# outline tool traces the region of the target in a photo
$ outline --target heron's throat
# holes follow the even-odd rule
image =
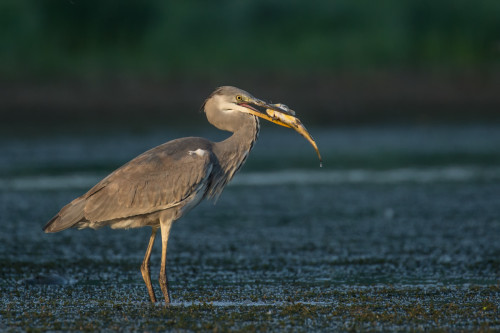
[[[254,116],[249,116],[246,126],[242,126],[227,139],[215,145],[221,148],[216,150],[216,154],[220,152],[223,156],[218,160],[223,168],[230,176],[230,178],[239,170],[246,160],[258,137],[260,126],[258,118]]]
[[[250,116],[246,122],[245,126],[242,126],[231,135],[228,139],[214,144],[214,152],[218,159],[220,165],[223,172],[224,184],[219,184],[223,186],[227,184],[239,170],[245,162],[249,154],[258,138],[260,127],[258,118],[254,116]]]

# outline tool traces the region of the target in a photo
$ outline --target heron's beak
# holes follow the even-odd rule
[[[248,113],[285,127],[292,128],[308,140],[315,150],[320,161],[320,168],[322,165],[322,159],[317,145],[312,137],[307,130],[302,124],[300,120],[295,116],[295,112],[283,104],[270,104],[256,98],[248,98],[239,105],[246,107]],[[259,107],[264,108],[266,113],[261,112],[252,106],[252,104]]]
[[[291,127],[291,126],[277,118],[260,111],[253,106],[256,106],[268,110],[268,109],[291,116],[295,115],[294,111],[285,106],[282,109],[281,104],[270,104],[263,101],[259,99],[253,97],[251,98],[247,98],[242,102],[238,105],[244,106],[247,110],[246,112],[266,120],[277,124],[286,127]]]

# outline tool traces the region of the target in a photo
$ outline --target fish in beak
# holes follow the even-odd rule
[[[285,105],[280,103],[274,104],[269,104],[256,98],[249,98],[239,104],[246,107],[248,110],[247,112],[261,118],[285,127],[291,128],[306,138],[316,151],[320,162],[320,167],[322,167],[322,159],[319,150],[315,141],[301,122],[295,115],[295,112]],[[266,113],[260,112],[250,104],[264,108]]]

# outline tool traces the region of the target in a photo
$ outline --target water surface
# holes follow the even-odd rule
[[[331,329],[343,330],[362,329],[375,331],[444,329],[455,330],[500,329],[499,313],[500,297],[500,128],[494,126],[358,128],[311,129],[324,158],[324,168],[320,169],[313,149],[299,136],[289,131],[263,126],[260,140],[243,170],[226,189],[217,203],[203,203],[173,226],[168,254],[168,271],[174,303],[171,307],[151,306],[139,270],[149,236],[149,229],[121,230],[68,230],[54,234],[44,234],[40,229],[63,205],[82,193],[112,170],[143,151],[176,136],[193,134],[222,139],[224,134],[209,131],[193,133],[164,129],[141,132],[119,130],[91,136],[87,133],[22,136],[3,136],[0,142],[0,216],[2,228],[0,235],[0,329],[79,330],[111,329],[144,330],[184,329],[191,330],[246,330],[293,329],[303,331]],[[159,274],[160,244],[156,244],[152,256],[152,275]]]

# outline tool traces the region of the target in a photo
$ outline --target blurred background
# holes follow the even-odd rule
[[[291,0],[181,1],[41,0],[2,0],[0,5],[0,108],[3,131],[27,127],[35,132],[42,125],[61,130],[71,125],[92,127],[101,124],[148,128],[151,124],[206,126],[205,118],[196,114],[204,99],[218,85],[236,85],[263,99],[284,103],[294,108],[306,124],[319,126],[369,124],[421,124],[479,122],[498,122],[500,118],[500,2],[493,0],[474,2],[462,0],[354,1]]]
[[[207,96],[219,85],[235,85],[266,101],[290,105],[316,140],[324,161],[322,170],[311,145],[292,130],[263,121],[258,141],[245,166],[229,185],[216,205],[201,204],[174,227],[169,245],[168,266],[175,301],[188,302],[195,300],[235,301],[238,310],[249,299],[265,304],[262,317],[245,314],[244,324],[257,317],[256,328],[272,317],[279,319],[286,313],[279,300],[313,300],[313,304],[332,304],[332,310],[301,309],[307,331],[336,327],[387,331],[499,329],[500,220],[500,0],[436,0],[240,0],[222,1],[0,0],[0,248],[0,332],[6,324],[25,330],[96,330],[117,327],[144,331],[142,313],[136,306],[148,301],[138,268],[151,230],[71,230],[44,235],[40,228],[65,205],[122,164],[150,148],[177,137],[200,136],[219,141],[229,135],[210,126],[200,108]],[[46,283],[36,277],[50,273],[72,282],[65,289],[23,287],[26,283]],[[134,301],[129,313],[108,309],[121,309],[122,296],[113,290],[120,290]],[[160,307],[155,325],[181,325],[185,320],[166,320]],[[160,242],[156,242],[152,260],[153,276],[158,276]],[[225,307],[219,330],[245,330],[244,326],[229,326]],[[376,289],[378,294],[358,296],[357,286]],[[97,326],[74,325],[76,315]],[[104,308],[103,327],[95,317]],[[351,312],[337,312],[346,303]],[[169,328],[199,330],[201,326]],[[347,319],[355,326],[339,326]],[[188,306],[186,317],[194,317]],[[74,310],[88,304],[88,310]],[[367,320],[379,322],[367,327]]]

